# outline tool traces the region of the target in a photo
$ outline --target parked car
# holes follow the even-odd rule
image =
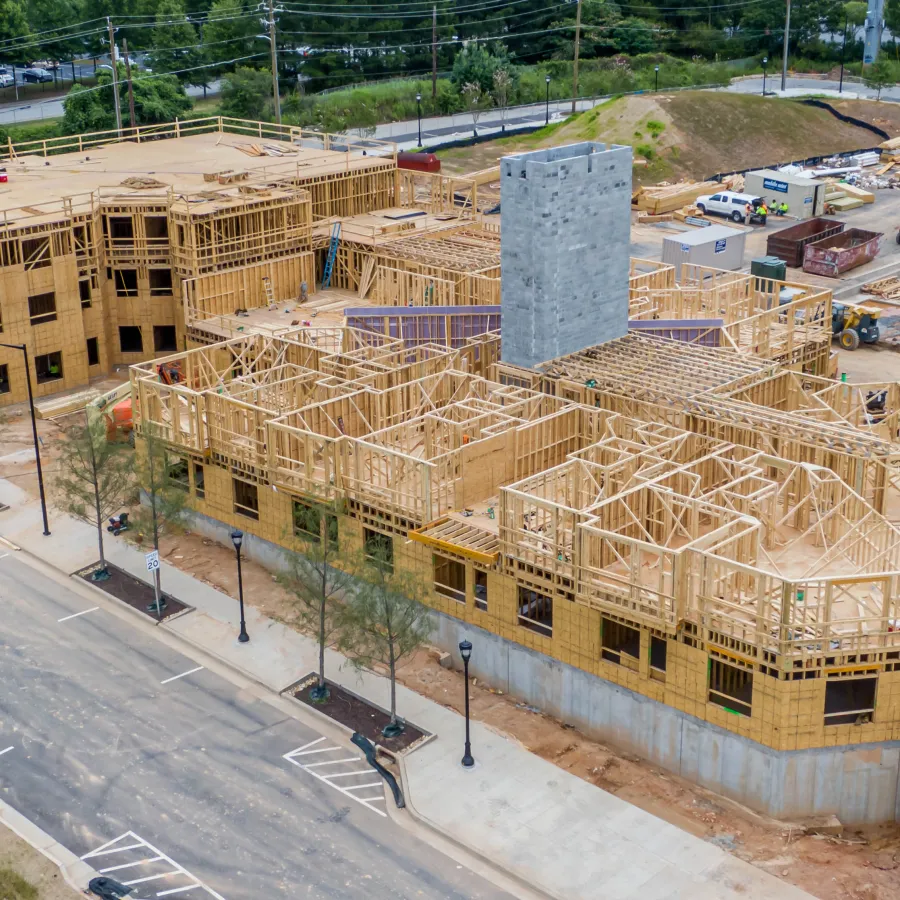
[[[12,86],[14,83],[14,79],[12,74],[6,73],[0,73],[0,88]]]
[[[31,83],[40,83],[53,81],[53,75],[49,70],[42,68],[28,68],[23,71],[23,81]]]
[[[695,204],[702,213],[722,215],[736,222],[744,222],[746,205],[749,203],[754,212],[751,216],[751,222],[757,222],[762,221],[762,217],[755,212],[763,202],[762,198],[753,195],[728,191],[722,191],[712,195],[706,195],[698,197]]]

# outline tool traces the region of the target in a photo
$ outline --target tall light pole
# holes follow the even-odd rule
[[[786,12],[785,25],[783,39],[783,59],[781,81],[781,91],[786,90],[786,76],[788,64],[790,26],[791,0],[786,0]]]
[[[277,125],[281,125],[281,115],[279,85],[277,62],[277,52],[276,33],[274,13],[274,5],[273,0],[268,0],[268,34],[270,42],[273,94],[276,121]]]
[[[421,148],[422,146],[421,114],[421,92],[416,94],[417,107],[418,129],[418,147]]]
[[[578,94],[578,85],[579,63],[580,40],[582,7],[582,0],[577,0],[576,21],[576,25],[574,45],[573,68],[573,90],[571,112],[574,116],[576,112],[576,106]]]
[[[545,78],[546,84],[546,106],[545,125],[549,125],[549,92],[551,80],[551,76],[547,75]]]
[[[119,96],[117,65],[117,53],[114,38],[115,30],[109,16],[106,17],[108,28],[113,88],[114,94],[115,111],[117,134],[121,138],[122,128],[122,121]]]
[[[763,85],[762,96],[765,97],[766,93],[766,86],[767,70],[768,58],[767,56],[762,59],[763,67],[764,80]]]
[[[465,693],[465,741],[464,754],[461,761],[462,766],[468,768],[474,766],[474,759],[471,753],[470,730],[469,680],[468,673],[468,667],[473,645],[468,640],[464,640],[459,643],[459,649],[464,665]]]
[[[655,92],[658,92],[659,84],[659,74],[660,66],[656,64],[655,69]]]
[[[844,70],[845,52],[848,23],[848,17],[845,12],[845,21],[841,51],[840,70],[839,93],[842,93]]]
[[[245,643],[250,640],[246,630],[244,608],[244,603],[242,583],[241,548],[243,537],[243,531],[236,530],[231,533],[231,537],[236,550],[237,564],[240,617],[240,632],[238,638],[239,643]]]
[[[40,500],[41,504],[44,530],[43,535],[48,537],[51,533],[49,529],[47,509],[41,463],[40,446],[37,432],[35,411],[26,344],[16,344],[0,343],[0,347],[21,350],[23,354],[28,397],[32,426]]]

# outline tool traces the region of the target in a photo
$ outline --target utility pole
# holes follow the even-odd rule
[[[117,66],[117,54],[114,39],[115,30],[109,16],[106,16],[107,20],[111,60],[112,80],[114,95],[115,110],[117,134],[121,138],[122,130],[122,120],[120,106],[118,81]]]
[[[268,0],[268,27],[270,42],[273,94],[276,123],[281,125],[281,115],[278,72],[277,65],[277,54],[276,35],[273,0]]]
[[[786,78],[788,63],[790,27],[791,0],[786,0],[786,15],[783,39],[783,61],[781,83],[781,91],[786,90]]]
[[[573,94],[571,112],[574,116],[576,110],[578,91],[579,58],[582,5],[582,0],[577,0],[576,25],[574,47],[573,76]]]
[[[128,96],[130,123],[132,129],[136,128],[136,120],[131,68],[127,45],[127,39],[123,39],[123,50],[125,58],[128,92]]]
[[[436,4],[433,8],[432,48],[432,99],[436,102],[437,84],[437,17]]]
[[[876,61],[880,48],[884,23],[884,0],[868,0],[867,11],[865,23],[864,54],[863,62],[864,66],[872,64]]]

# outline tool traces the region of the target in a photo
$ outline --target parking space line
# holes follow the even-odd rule
[[[158,861],[163,859],[162,855],[150,858],[144,859],[133,862],[97,870],[101,874],[103,874],[153,862]]]
[[[58,619],[58,623],[66,622],[67,621],[78,617],[97,610],[100,608],[98,607],[94,607],[92,608],[83,610],[74,614],[69,615],[62,618]]]
[[[284,755],[284,759],[345,796],[366,807],[382,817],[387,817],[387,812],[372,805],[384,801],[384,796],[368,797],[361,797],[353,791],[364,788],[368,789],[379,786],[381,782],[368,782],[364,784],[338,784],[336,779],[354,776],[372,776],[373,771],[361,757],[346,757],[347,749],[336,745],[322,747],[316,746],[326,739],[322,737]],[[304,758],[312,754],[339,753],[339,758],[318,762],[305,762]],[[324,767],[342,766],[342,771],[325,770]]]
[[[204,666],[197,666],[197,667],[188,671],[184,672],[180,674],[166,679],[160,682],[160,684],[164,685],[179,679],[195,673],[204,669]]]
[[[163,863],[165,870],[156,872],[124,882],[128,886],[138,885],[165,878],[178,879],[186,879],[188,884],[175,884],[171,887],[166,887],[155,893],[156,897],[180,894],[193,890],[202,891],[215,900],[226,900],[222,896],[159,849],[133,832],[129,831],[82,856],[81,859],[87,861],[130,850],[143,850],[142,858],[129,862],[99,870],[101,872],[109,872],[140,865],[153,865],[157,868]],[[150,857],[145,852],[150,851]]]
[[[15,746],[10,746],[0,751],[0,756],[1,756],[13,750]]]

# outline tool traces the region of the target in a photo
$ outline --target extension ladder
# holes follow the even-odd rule
[[[336,222],[333,227],[330,244],[323,275],[322,287],[323,291],[329,287],[333,268],[338,248],[341,230],[341,222]]]
[[[262,280],[268,307],[271,309],[275,307],[276,303],[272,286],[269,276],[263,276]]]

